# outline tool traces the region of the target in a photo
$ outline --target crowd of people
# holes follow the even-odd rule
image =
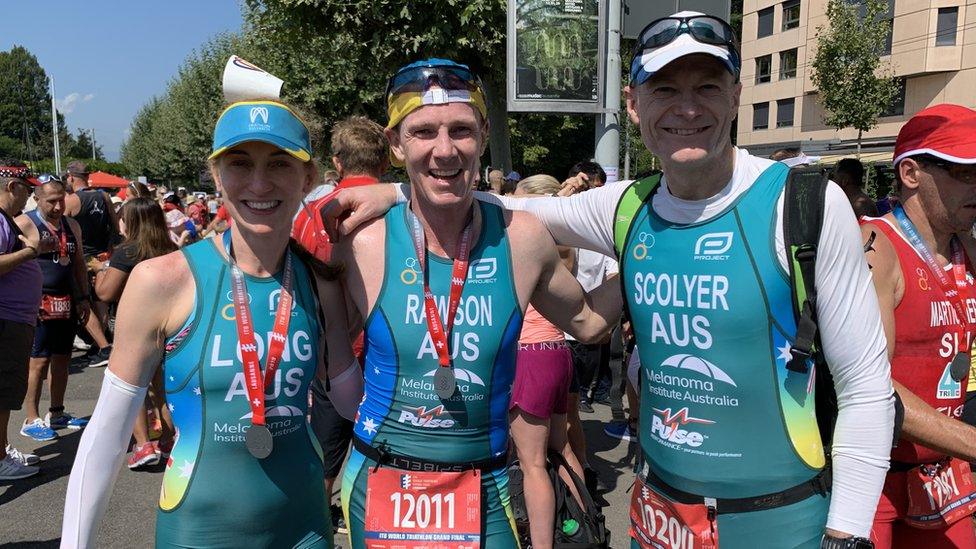
[[[853,158],[826,169],[796,150],[760,159],[728,140],[740,101],[740,60],[732,28],[723,20],[692,11],[651,22],[639,36],[625,94],[628,114],[663,169],[630,182],[610,182],[599,164],[581,160],[563,178],[480,169],[489,130],[484,88],[468,66],[437,57],[405,65],[388,80],[386,126],[356,115],[334,125],[328,149],[334,172],[319,173],[316,142],[300,110],[273,96],[230,102],[217,118],[208,165],[221,199],[133,183],[122,198],[88,188],[85,165],[72,162],[66,177],[38,176],[12,159],[0,166],[0,338],[0,421],[26,405],[22,435],[50,441],[59,429],[84,429],[68,483],[61,547],[91,547],[124,455],[132,469],[165,460],[155,537],[157,547],[331,547],[334,532],[346,534],[352,547],[508,547],[608,546],[601,515],[592,502],[600,488],[579,417],[599,402],[614,409],[605,434],[640,446],[630,508],[630,547],[821,547],[825,548],[976,547],[976,491],[969,463],[976,460],[976,389],[971,344],[976,325],[973,258],[976,253],[976,110],[941,104],[917,113],[900,130],[892,157],[897,187],[881,208],[863,191],[864,167]],[[99,399],[89,420],[64,411],[65,391],[73,340],[80,327],[93,339],[91,366],[107,364]],[[1,429],[0,480],[16,480],[38,473],[37,457],[13,448]],[[380,184],[391,165],[404,170],[405,184]],[[47,378],[52,406],[42,417],[39,400]],[[338,482],[341,506],[329,505]],[[567,500],[583,513],[564,515]]]

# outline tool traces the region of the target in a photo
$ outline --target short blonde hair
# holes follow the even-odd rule
[[[525,178],[519,181],[517,188],[528,194],[541,195],[554,195],[560,190],[562,186],[558,180],[552,176],[544,174],[537,174]]]

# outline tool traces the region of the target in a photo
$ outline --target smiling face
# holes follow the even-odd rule
[[[480,166],[480,157],[487,141],[487,124],[483,122],[480,113],[468,103],[449,103],[441,105],[428,105],[413,111],[395,128],[386,130],[392,151],[404,165],[414,190],[423,199],[435,206],[448,206],[462,202],[471,197]]]
[[[719,157],[731,148],[730,131],[738,109],[741,86],[718,59],[708,54],[695,54],[682,57],[668,64],[643,84],[634,88],[626,87],[628,114],[633,122],[640,128],[643,142],[648,150],[660,158],[665,166],[679,164],[685,167],[691,167]]]
[[[317,179],[317,172],[313,162],[303,162],[277,147],[263,142],[252,141],[236,145],[214,160],[212,169],[217,188],[223,193],[224,202],[236,226],[242,226],[255,233],[266,233],[290,230],[292,218],[302,199]]]

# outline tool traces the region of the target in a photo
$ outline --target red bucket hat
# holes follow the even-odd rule
[[[912,156],[928,154],[950,162],[964,164],[976,164],[976,111],[959,105],[949,104],[941,104],[924,109],[912,117],[902,128],[897,136],[893,162],[895,166],[903,159]]]

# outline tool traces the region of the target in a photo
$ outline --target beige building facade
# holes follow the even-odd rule
[[[738,115],[737,144],[762,157],[781,147],[798,147],[808,154],[824,155],[828,160],[852,154],[856,146],[857,131],[852,129],[838,131],[823,124],[823,113],[811,75],[818,28],[825,25],[827,0],[745,0],[743,8],[742,45],[742,94]],[[862,137],[862,158],[869,160],[889,158],[897,132],[911,115],[929,106],[941,103],[954,103],[976,108],[976,0],[889,0],[890,34],[889,53],[881,58],[890,63],[901,87],[899,95],[874,129]]]

